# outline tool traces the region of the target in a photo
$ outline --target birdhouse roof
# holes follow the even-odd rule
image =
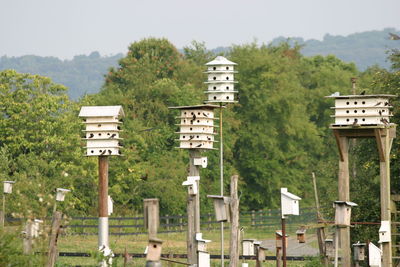
[[[212,241],[211,240],[207,240],[202,238],[202,233],[196,233],[196,240],[202,242],[208,243]]]
[[[125,115],[122,106],[83,106],[80,111],[79,115],[77,116],[82,117],[124,117]]]
[[[213,110],[215,108],[220,108],[220,106],[218,105],[214,105],[205,104],[201,105],[187,106],[168,107],[171,109],[179,109],[183,110],[188,109],[188,110],[193,109],[206,109]]]
[[[358,206],[356,203],[348,201],[334,201],[334,204],[340,205],[353,206]]]
[[[224,199],[224,196],[216,195],[207,195],[207,198],[218,199]]]
[[[337,92],[329,96],[325,96],[328,98],[343,99],[347,99],[364,98],[389,98],[396,97],[396,95],[383,94],[367,95],[341,95]]]
[[[281,237],[283,236],[282,233],[282,231],[280,230],[278,230],[274,233],[277,235]],[[288,237],[287,233],[285,236]]]
[[[3,181],[3,183],[14,184],[16,182],[14,181]]]
[[[58,191],[56,192],[69,192],[72,190],[60,188],[55,189]]]
[[[366,243],[362,243],[358,242],[358,243],[353,244],[353,247],[361,247],[366,246]]]
[[[293,200],[301,200],[301,198],[293,194],[288,192],[287,189],[288,188],[281,188],[281,194]]]
[[[254,242],[257,240],[255,239],[244,239],[241,241],[246,242]]]
[[[156,238],[152,237],[154,238],[149,238],[149,242],[154,243],[162,244],[164,242],[160,239]]]
[[[300,229],[296,231],[296,234],[305,234],[306,233],[306,229]]]
[[[215,59],[205,64],[206,66],[219,65],[237,65],[237,64],[231,61],[230,61],[224,57],[222,56],[217,56]]]

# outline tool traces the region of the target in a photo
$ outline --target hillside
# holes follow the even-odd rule
[[[117,61],[124,56],[122,53],[111,56],[102,56],[97,52],[93,52],[89,55],[80,55],[76,56],[71,60],[61,60],[55,57],[42,57],[33,55],[29,55],[18,57],[10,57],[4,56],[0,58],[0,70],[13,69],[23,73],[37,74],[50,77],[56,82],[65,85],[69,88],[69,95],[72,99],[76,100],[83,95],[97,93],[104,82],[104,75],[107,74],[109,68],[117,66]],[[282,42],[287,42],[291,44],[300,44],[303,46],[301,53],[306,56],[323,55],[333,55],[346,62],[351,62],[355,63],[359,70],[363,71],[370,66],[377,65],[384,68],[390,68],[390,64],[386,61],[387,55],[387,51],[393,48],[400,47],[399,41],[393,41],[388,38],[390,32],[400,34],[400,32],[392,28],[388,28],[381,31],[371,31],[359,33],[355,33],[348,36],[334,36],[327,34],[322,41],[314,40],[306,40],[297,37],[293,38],[279,37],[274,39],[271,44],[276,45]],[[219,47],[211,50],[214,54],[225,53],[231,48],[227,47]]]

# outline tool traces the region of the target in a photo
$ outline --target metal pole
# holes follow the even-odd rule
[[[223,127],[222,120],[222,103],[220,103],[220,116],[219,120],[220,136],[220,193],[222,197],[224,193],[224,185],[223,178],[224,180],[223,173],[223,132],[222,125]],[[224,222],[221,222],[220,226],[221,232],[221,267],[224,267]]]
[[[282,257],[283,267],[286,267],[286,234],[285,223],[285,219],[282,215]]]
[[[107,156],[98,156],[99,170],[99,198],[98,200],[99,204],[98,208],[99,216],[99,224],[98,228],[99,232],[98,241],[99,248],[105,247],[109,248],[109,236],[108,231],[109,233],[108,214],[108,172],[109,164]]]

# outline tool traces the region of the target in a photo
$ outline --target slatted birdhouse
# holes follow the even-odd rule
[[[214,117],[214,109],[220,107],[215,105],[198,105],[192,106],[171,107],[171,109],[180,109],[180,116],[176,117],[181,121],[178,125],[180,128],[179,132],[177,132],[179,135],[179,141],[180,145],[179,148],[186,149],[213,149],[214,137],[215,137],[214,128],[214,120],[217,120]]]
[[[299,215],[299,200],[301,200],[301,198],[287,191],[287,188],[281,188],[281,201],[282,217],[284,217],[287,215]]]
[[[196,233],[195,237],[196,237],[197,244],[198,262],[198,266],[210,267],[210,255],[207,251],[207,243],[211,242],[211,240],[209,240],[203,239],[202,234],[203,233]]]
[[[206,64],[207,68],[206,75],[207,73],[208,78],[206,82],[208,88],[205,92],[208,96],[206,102],[209,103],[231,103],[235,102],[235,93],[237,93],[234,88],[234,84],[238,82],[234,80],[234,74],[238,72],[234,70],[234,66],[238,64],[228,60],[225,57],[219,56]]]
[[[358,242],[354,244],[353,243],[354,260],[357,261],[364,261],[365,259],[365,255],[366,255],[365,251],[366,243],[362,243]]]
[[[70,193],[70,190],[61,188],[57,188],[56,191],[56,201],[64,201],[65,197],[65,196],[69,191]]]
[[[213,199],[214,208],[217,222],[230,222],[230,197],[221,196],[217,195],[209,195],[206,197]]]
[[[79,117],[83,118],[86,128],[84,131],[85,135],[84,140],[86,140],[86,156],[113,156],[121,154],[120,149],[122,147],[121,142],[122,138],[120,138],[121,126],[121,118],[124,117],[124,112],[121,106],[85,106],[80,109]]]
[[[3,192],[6,194],[10,194],[12,193],[12,189],[13,185],[15,182],[16,181],[4,181],[3,184]]]
[[[334,98],[335,101],[334,113],[331,117],[335,118],[335,123],[331,126],[351,126],[355,127],[364,126],[386,126],[390,125],[390,118],[392,115],[391,111],[392,107],[389,101],[390,98],[395,97],[394,95],[387,95],[383,94],[375,95],[345,95],[341,96],[337,93],[327,97],[330,98]]]
[[[350,226],[351,216],[351,208],[355,206],[357,206],[357,204],[352,202],[346,201],[336,201],[334,202],[335,214],[335,224],[340,227],[341,226],[345,227]]]
[[[391,232],[390,221],[381,221],[381,225],[379,229],[379,243],[391,242]]]
[[[326,256],[330,258],[334,257],[335,251],[335,249],[333,239],[325,239],[324,242],[325,248],[325,252]]]

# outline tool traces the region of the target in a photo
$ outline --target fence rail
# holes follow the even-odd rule
[[[275,228],[272,230],[280,229],[280,210],[277,209],[273,210],[262,210],[241,212],[240,217],[240,225],[246,228]],[[144,219],[141,215],[134,217],[109,217],[110,235],[133,235],[148,234],[144,226]],[[65,233],[73,235],[97,235],[98,221],[98,217],[72,217],[67,226]],[[160,216],[160,222],[159,233],[169,233],[186,231],[187,219],[186,215],[178,214],[180,215],[168,215]],[[288,229],[301,225],[312,223],[317,223],[315,208],[301,208],[299,216],[291,216],[287,221],[287,225]],[[209,230],[215,230],[220,229],[220,223],[215,220],[213,213],[201,214],[201,222],[202,228]],[[7,222],[12,223],[21,223],[25,219],[7,218]]]

